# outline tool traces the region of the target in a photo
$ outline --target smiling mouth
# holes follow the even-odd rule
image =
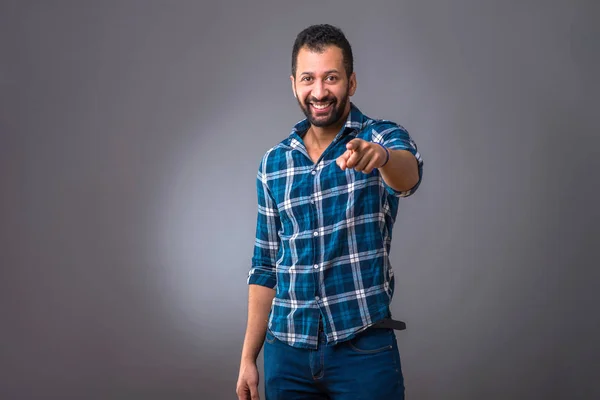
[[[311,108],[317,112],[317,113],[321,113],[329,111],[333,104],[333,102],[328,102],[330,103],[321,103],[323,104],[315,103],[310,103]]]

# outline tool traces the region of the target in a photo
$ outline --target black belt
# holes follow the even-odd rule
[[[379,321],[373,325],[371,326],[374,328],[392,329],[395,330],[405,330],[406,328],[406,323],[402,321],[396,320],[390,318],[386,318],[384,319]]]
[[[383,329],[404,330],[406,329],[406,323],[402,321],[396,320],[390,318],[386,318],[379,321],[371,326],[371,328]],[[318,327],[319,332],[323,332],[323,326],[322,319],[319,319],[319,329]]]

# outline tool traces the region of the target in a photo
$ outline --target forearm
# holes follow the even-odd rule
[[[388,149],[390,154],[388,163],[383,167],[379,168],[382,177],[389,186],[398,191],[407,191],[414,187],[417,183],[419,179],[418,168],[418,163],[416,158],[413,154],[406,150],[396,150]]]
[[[248,308],[248,315],[246,331],[242,352],[242,362],[249,361],[255,363],[264,342],[268,322],[268,318],[275,293],[275,290],[267,287],[254,284],[249,285]]]

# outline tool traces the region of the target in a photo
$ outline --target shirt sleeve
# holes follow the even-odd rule
[[[416,144],[406,129],[399,125],[390,123],[381,126],[381,129],[373,129],[373,141],[381,144],[387,148],[393,150],[408,150],[417,160],[419,178],[417,183],[410,189],[406,191],[398,191],[384,183],[389,193],[397,197],[408,197],[415,193],[421,183],[423,174],[423,160],[421,155],[419,152]]]
[[[276,264],[279,248],[279,237],[278,233],[281,225],[277,205],[270,192],[267,184],[266,155],[259,168],[256,180],[256,184],[258,203],[258,209],[256,227],[256,234],[252,262],[252,267],[249,272],[247,280],[248,284],[255,284],[271,288],[275,288],[277,282],[276,277]]]

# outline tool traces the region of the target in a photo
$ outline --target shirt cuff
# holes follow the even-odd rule
[[[249,284],[254,284],[267,287],[272,289],[275,288],[277,282],[276,277],[275,271],[271,268],[261,267],[253,267],[249,272],[247,282]]]
[[[411,147],[407,147],[398,145],[393,145],[388,147],[389,150],[405,150],[410,152],[415,158],[417,162],[418,166],[418,172],[419,178],[416,184],[410,189],[406,191],[399,191],[389,186],[384,180],[384,184],[388,192],[392,195],[396,197],[408,197],[415,193],[421,184],[423,171],[422,166],[422,160],[420,155],[417,150]]]

